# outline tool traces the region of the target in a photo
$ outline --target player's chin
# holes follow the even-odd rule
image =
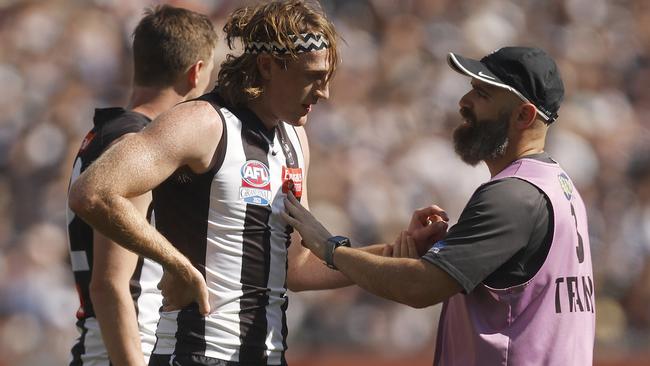
[[[285,121],[290,125],[298,127],[305,126],[307,122],[307,115],[303,115],[305,116],[300,116],[296,118],[292,118],[292,119]]]

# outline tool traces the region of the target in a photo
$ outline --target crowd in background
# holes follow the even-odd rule
[[[391,242],[406,225],[413,210],[434,202],[448,211],[453,224],[475,188],[490,177],[485,166],[470,167],[461,162],[450,143],[451,131],[460,122],[458,100],[470,88],[469,79],[456,74],[446,65],[446,53],[453,51],[476,59],[505,44],[543,47],[557,60],[565,83],[566,96],[547,143],[547,150],[566,169],[583,196],[588,209],[597,301],[596,359],[647,351],[650,346],[650,31],[650,2],[637,0],[334,0],[321,2],[342,37],[342,63],[330,88],[330,100],[315,106],[307,126],[312,156],[308,183],[311,209],[335,234],[348,235],[358,244]],[[63,365],[76,334],[74,316],[78,303],[68,256],[66,238],[66,195],[72,161],[83,136],[91,126],[94,107],[125,105],[131,77],[131,32],[150,0],[66,0],[32,1],[1,0],[0,13],[0,365]],[[439,307],[417,310],[379,299],[353,286],[342,290],[290,294],[289,319],[289,355],[325,350],[374,353],[389,358],[433,348]],[[209,15],[220,30],[227,15],[242,1],[168,1]],[[229,52],[220,40],[217,63]]]

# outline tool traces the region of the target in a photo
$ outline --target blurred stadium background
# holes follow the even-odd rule
[[[486,167],[469,168],[456,157],[449,142],[452,128],[459,122],[457,101],[469,87],[469,80],[449,70],[444,59],[449,50],[477,58],[503,45],[534,45],[545,49],[557,59],[566,85],[566,98],[550,136],[548,150],[569,171],[588,205],[597,294],[597,334],[595,355],[596,365],[650,365],[650,19],[650,2],[643,0],[336,0],[322,2],[344,39],[343,62],[334,81],[330,101],[316,106],[308,126],[312,157],[309,188],[312,209],[335,233],[346,234],[362,244],[393,240],[414,209],[434,202],[447,209],[454,223],[474,188],[489,177]],[[65,231],[66,193],[72,161],[81,139],[91,124],[93,108],[126,104],[131,75],[130,34],[149,1],[139,0],[0,0],[0,365],[65,365],[75,334],[74,315],[78,303],[69,266]],[[384,301],[354,287],[344,290],[291,294],[289,356],[292,365],[431,365],[439,307],[417,310]],[[210,15],[220,31],[229,11],[245,2],[222,0],[168,1]],[[227,50],[221,41],[217,61],[222,60]]]

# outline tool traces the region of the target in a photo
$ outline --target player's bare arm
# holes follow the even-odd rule
[[[100,325],[100,330],[110,359],[117,365],[144,365],[144,358],[138,325],[137,317],[130,289],[130,280],[137,265],[139,257],[134,253],[125,249],[96,230],[93,230],[93,269],[89,289],[95,315]],[[151,192],[130,199],[144,217],[151,202]],[[123,135],[112,143],[111,146],[125,138],[134,134],[128,133]]]
[[[198,174],[205,171],[214,163],[216,149],[222,133],[222,126],[219,115],[208,103],[196,101],[178,105],[160,116],[141,132],[116,144],[109,149],[81,175],[71,188],[69,206],[86,221],[109,238],[135,253],[155,260],[182,285],[166,292],[167,307],[179,308],[193,301],[198,301],[200,310],[206,314],[209,310],[207,289],[201,273],[157,231],[147,221],[129,199],[150,191],[161,183],[180,167],[187,166]],[[113,177],[106,181],[105,176]]]
[[[97,231],[93,229],[93,268],[89,290],[95,313],[109,357],[117,365],[144,365],[144,359],[138,326],[137,317],[130,290],[130,280],[138,262],[138,255],[122,247]],[[151,202],[151,192],[130,199],[144,217],[148,209]],[[129,133],[122,136],[112,143],[111,146],[125,138],[134,135]]]
[[[129,288],[129,283],[138,262],[138,255],[126,249],[94,230],[93,270],[89,289],[96,317],[99,322],[101,333],[111,361],[117,365],[144,365],[144,359],[138,326],[137,316]],[[142,215],[146,217],[146,212],[151,201],[151,193],[147,193],[138,197],[132,198],[131,202],[136,206]]]

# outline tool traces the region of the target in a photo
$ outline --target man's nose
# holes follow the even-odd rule
[[[459,106],[462,108],[471,108],[471,103],[469,95],[471,91],[467,93],[459,100]]]
[[[324,82],[321,86],[317,88],[316,92],[316,96],[319,98],[326,100],[329,99],[329,82]]]

